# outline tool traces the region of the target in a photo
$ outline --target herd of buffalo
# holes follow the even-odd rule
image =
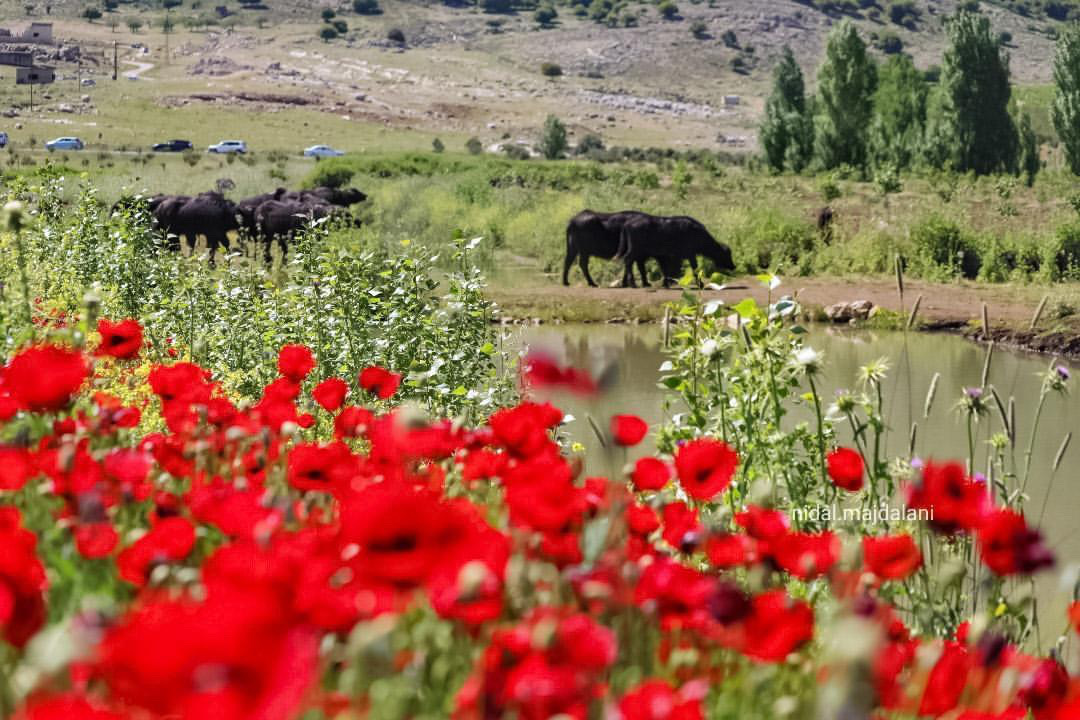
[[[169,248],[178,252],[182,236],[193,250],[197,237],[205,236],[211,263],[218,248],[229,249],[228,232],[234,231],[263,244],[265,261],[271,262],[271,245],[276,241],[284,259],[289,241],[311,221],[326,218],[340,218],[350,223],[357,223],[347,209],[368,197],[358,189],[319,187],[311,190],[288,190],[284,188],[234,202],[219,192],[211,191],[192,196],[174,195],[155,195],[145,200],[156,226],[166,233]],[[717,271],[727,272],[736,269],[730,248],[714,239],[702,223],[688,216],[658,216],[636,211],[606,213],[584,210],[570,219],[566,231],[566,253],[562,276],[563,285],[568,285],[571,266],[577,260],[588,285],[597,286],[589,271],[589,258],[620,259],[624,264],[622,287],[636,287],[634,272],[636,266],[643,286],[649,286],[645,263],[651,258],[659,264],[665,288],[679,278],[684,260],[696,271],[699,255],[711,261]],[[833,213],[827,208],[818,216],[819,231],[828,231]]]
[[[287,243],[311,221],[329,217],[340,217],[350,222],[355,222],[347,210],[350,206],[367,198],[360,190],[319,187],[314,189],[294,191],[279,187],[276,191],[233,202],[219,192],[209,191],[195,196],[173,195],[155,195],[145,200],[155,223],[167,236],[170,249],[179,251],[181,237],[185,238],[189,247],[193,249],[199,236],[205,237],[212,263],[218,247],[229,250],[228,232],[237,231],[264,244],[264,258],[269,262],[271,245],[276,240],[284,257],[287,251]]]

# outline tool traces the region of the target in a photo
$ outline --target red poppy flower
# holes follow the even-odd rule
[[[523,360],[521,373],[522,385],[526,388],[542,388],[563,389],[573,393],[582,394],[591,394],[597,391],[597,384],[586,371],[572,367],[562,367],[551,358],[541,353],[532,352]]]
[[[324,446],[317,444],[301,444],[294,447],[288,456],[288,478],[289,484],[301,491],[320,491],[333,492],[347,488],[350,482],[358,473],[358,460],[344,443],[336,442]]]
[[[0,446],[0,491],[7,490],[20,490],[28,480],[36,474],[33,458],[29,452],[23,448],[7,446]]]
[[[1043,544],[1041,533],[1028,527],[1022,515],[1010,509],[997,509],[987,516],[978,529],[978,544],[983,561],[996,575],[1003,576],[1013,574],[1028,574],[1054,564],[1053,552]]]
[[[374,581],[399,587],[421,585],[448,558],[460,553],[463,545],[475,540],[473,520],[462,512],[459,505],[445,502],[434,492],[416,489],[399,483],[383,481],[346,496],[341,505],[342,540],[345,544],[356,544],[356,566]]]
[[[714,591],[714,581],[696,570],[684,566],[668,558],[657,558],[645,568],[634,589],[635,604],[657,614],[664,629],[705,627],[710,621],[709,601]]]
[[[829,571],[838,559],[840,550],[839,540],[833,533],[826,531],[818,534],[800,533],[791,533],[780,536],[771,546],[771,553],[779,566],[791,574],[802,579],[811,579]]]
[[[168,517],[159,521],[147,533],[121,552],[117,558],[117,568],[121,578],[137,586],[145,585],[153,568],[159,564],[180,560],[186,557],[194,547],[196,538],[194,527],[187,519],[179,517]]]
[[[698,512],[680,500],[667,504],[663,509],[663,539],[675,549],[685,552],[692,553],[700,542],[703,529],[698,517]]]
[[[626,513],[627,525],[630,531],[636,535],[644,537],[649,535],[653,532],[661,527],[660,519],[657,514],[656,510],[649,506],[636,503],[631,503],[627,506]]]
[[[763,593],[753,598],[751,612],[745,622],[745,643],[742,650],[748,657],[765,662],[780,662],[811,639],[813,635],[813,611],[807,603],[790,598],[784,590],[771,590]]]
[[[838,487],[853,492],[860,490],[863,486],[864,465],[861,455],[853,449],[841,447],[834,450],[827,455],[827,471],[829,476]]]
[[[1069,674],[1058,660],[1051,658],[1041,659],[1035,668],[1022,676],[1017,698],[1022,705],[1031,710],[1033,717],[1040,720],[1063,717],[1057,713],[1068,693],[1070,682]]]
[[[644,438],[648,431],[648,424],[637,415],[623,414],[618,414],[611,417],[610,429],[614,442],[622,446],[632,446],[638,444]]]
[[[280,375],[297,384],[301,383],[314,368],[316,364],[312,351],[307,346],[299,344],[284,345],[279,351],[278,362],[278,370]]]
[[[1068,609],[1068,616],[1075,632],[1080,633],[1080,600],[1071,604]]]
[[[619,711],[622,720],[702,720],[704,716],[700,697],[685,698],[664,680],[646,680],[629,691],[619,702]]]
[[[942,533],[948,534],[975,529],[990,510],[991,503],[985,486],[971,479],[962,464],[954,462],[943,464],[928,462],[922,472],[920,480],[907,488],[908,504],[911,508],[929,512],[929,525]]]
[[[66,408],[89,374],[89,367],[80,352],[54,345],[38,345],[18,353],[9,363],[3,374],[4,385],[21,406],[33,412],[52,412]]]
[[[0,636],[10,645],[21,649],[44,624],[46,617],[43,593],[48,585],[45,569],[36,553],[37,538],[32,532],[22,527],[20,513],[13,507],[0,507],[0,560]]]
[[[371,412],[363,408],[355,406],[347,406],[336,417],[334,423],[334,435],[336,439],[353,438],[358,437],[364,433],[372,424],[374,417]]]
[[[759,555],[756,542],[750,537],[741,533],[721,533],[710,536],[705,543],[705,552],[713,568],[723,569],[751,565],[759,561]]]
[[[105,557],[112,553],[118,543],[119,537],[117,532],[110,522],[105,521],[82,524],[77,526],[74,530],[74,538],[77,551],[84,557],[93,559]]]
[[[370,366],[361,371],[359,378],[360,387],[373,394],[380,399],[388,399],[396,393],[400,385],[401,376],[378,366]]]
[[[103,318],[98,321],[97,329],[101,337],[100,343],[95,351],[96,355],[110,356],[119,359],[132,359],[137,356],[141,348],[143,340],[143,331],[139,323],[133,319],[126,319],[117,323],[113,323]]]
[[[643,457],[636,461],[631,477],[635,489],[639,491],[653,491],[663,489],[670,478],[671,473],[667,464],[661,460],[653,457]]]
[[[864,561],[868,569],[883,580],[904,580],[922,565],[922,556],[913,539],[907,533],[898,535],[874,537],[868,536],[863,538],[862,543]]]
[[[32,697],[22,709],[15,716],[15,720],[124,720],[124,716],[120,714],[109,710],[75,693]]]
[[[312,396],[319,405],[329,412],[335,412],[340,408],[348,392],[348,386],[346,382],[339,378],[328,378],[317,385],[312,392]]]
[[[965,646],[958,642],[947,641],[944,645],[943,651],[930,673],[919,706],[919,715],[937,717],[955,708],[965,687],[972,662],[968,651]]]
[[[738,461],[737,454],[724,442],[710,438],[700,438],[689,441],[680,447],[675,456],[675,464],[681,486],[692,498],[702,501],[709,501],[725,490],[732,480]]]
[[[489,418],[488,423],[494,435],[495,442],[520,457],[529,457],[547,451],[557,451],[558,447],[549,437],[548,430],[558,425],[563,420],[563,412],[548,403],[539,404],[530,402],[524,402],[514,407],[498,410]]]

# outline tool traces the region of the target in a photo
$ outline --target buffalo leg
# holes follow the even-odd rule
[[[634,259],[628,255],[624,258],[624,270],[622,283],[622,287],[636,288],[636,284],[633,271],[634,265]]]
[[[639,259],[636,263],[641,279],[642,288],[650,287],[650,284],[648,280],[646,262],[644,259]]]
[[[593,287],[597,287],[597,285],[589,272],[588,266],[589,258],[590,256],[583,252],[579,254],[579,265],[589,286]]]
[[[576,259],[578,254],[576,248],[573,248],[568,244],[566,256],[564,262],[562,277],[562,284],[565,286],[569,286],[568,274],[574,260]]]
[[[697,257],[694,255],[690,255],[689,261],[693,274],[697,282],[699,289],[704,289],[704,284],[702,279],[698,272],[698,268]]]

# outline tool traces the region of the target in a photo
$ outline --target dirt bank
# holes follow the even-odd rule
[[[811,317],[821,317],[824,308],[835,303],[867,300],[889,313],[907,316],[919,296],[918,324],[923,330],[957,332],[975,340],[982,340],[982,317],[984,304],[992,338],[1003,346],[1080,359],[1080,324],[1074,317],[1054,318],[1052,310],[1068,296],[1077,296],[1077,288],[1052,293],[1035,331],[1029,327],[1046,289],[1003,285],[990,286],[965,283],[939,284],[906,280],[902,303],[893,278],[840,278],[818,277],[788,279],[770,295],[773,301],[783,295],[796,295]],[[680,290],[639,289],[555,285],[517,286],[495,284],[490,293],[501,309],[504,321],[643,323],[662,319],[665,305],[678,299]],[[751,296],[760,303],[768,302],[770,293],[754,276],[730,280],[723,291],[707,290],[700,293],[706,299],[720,299],[732,304]]]

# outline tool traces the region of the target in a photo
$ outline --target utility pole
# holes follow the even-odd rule
[[[113,40],[113,49],[114,53],[113,62],[113,71],[112,78],[114,81],[117,80],[118,74],[118,46],[117,41]]]

